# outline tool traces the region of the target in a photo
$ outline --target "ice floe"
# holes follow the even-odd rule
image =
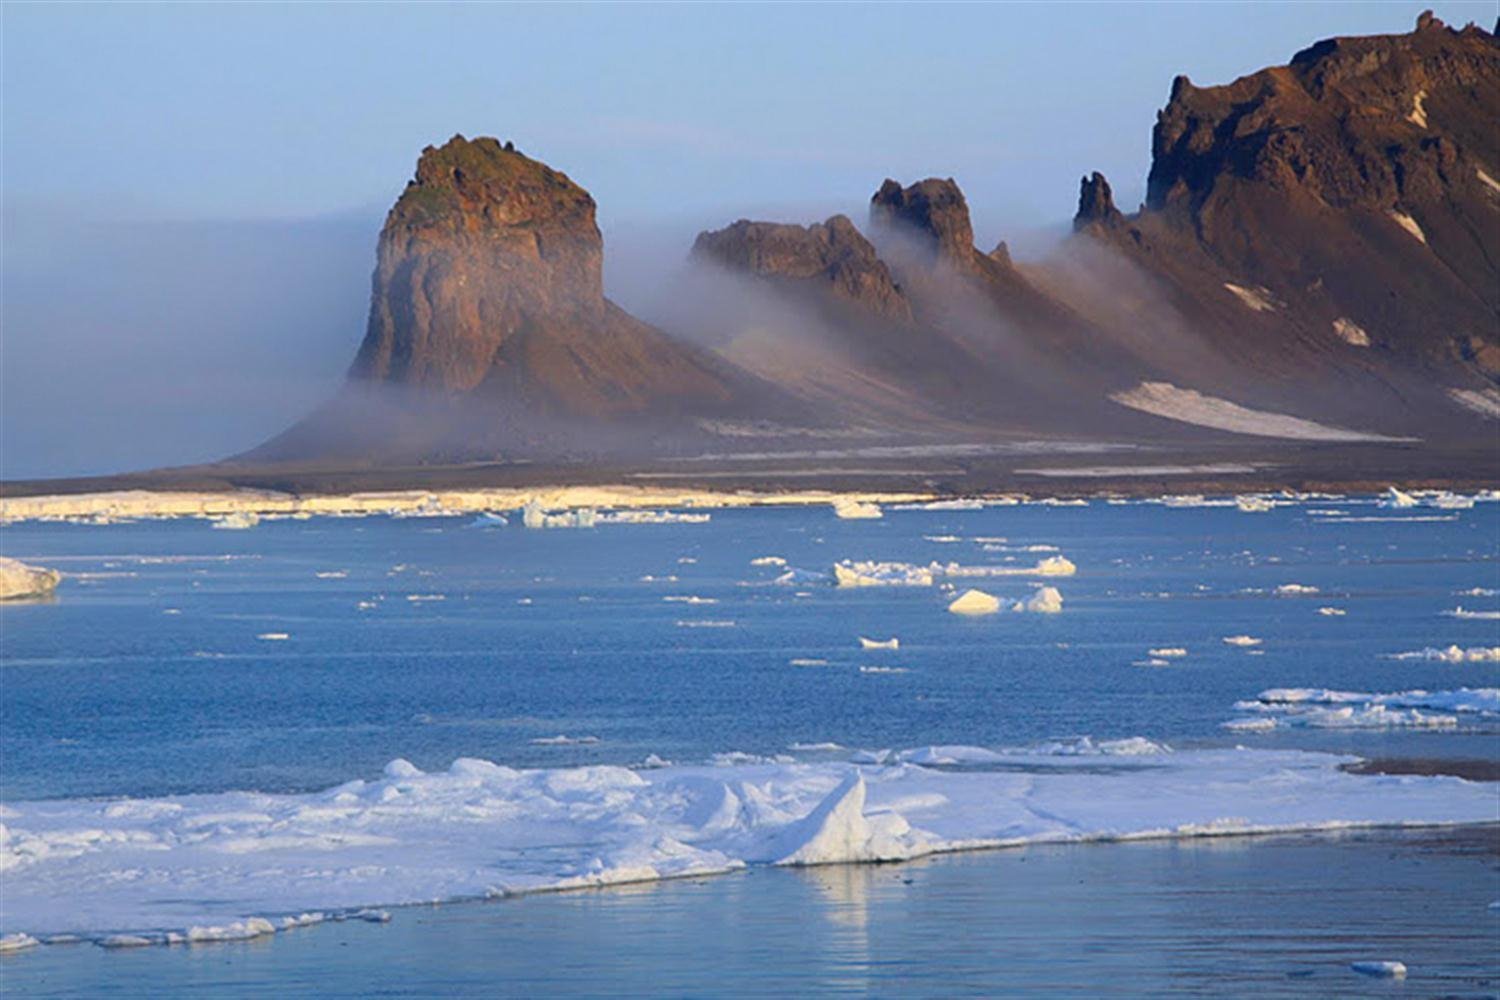
[[[1109,399],[1122,405],[1169,419],[1241,434],[1299,440],[1342,441],[1407,441],[1412,440],[1330,426],[1285,414],[1248,408],[1227,400],[1203,394],[1195,390],[1178,387],[1170,383],[1147,381],[1132,389],[1111,393]]]
[[[1280,596],[1299,596],[1316,594],[1320,592],[1319,588],[1315,586],[1306,585],[1295,583],[1290,583],[1277,586],[1274,592]]]
[[[1324,606],[1317,609],[1317,613],[1322,616],[1328,617],[1339,616],[1344,616],[1347,614],[1346,610],[1338,607],[1328,606]]]
[[[1228,645],[1240,647],[1252,647],[1261,645],[1262,639],[1242,634],[1223,637],[1222,642]]]
[[[1455,644],[1444,648],[1428,647],[1418,650],[1393,654],[1390,658],[1400,660],[1428,660],[1452,663],[1473,662],[1500,662],[1500,646],[1488,647],[1474,647],[1464,648]]]
[[[52,595],[62,578],[61,573],[55,570],[33,566],[12,558],[0,557],[0,601],[41,599]]]
[[[1500,620],[1500,610],[1484,610],[1480,611],[1467,609],[1461,606],[1443,612],[1444,616],[1468,620]]]
[[[857,638],[861,648],[865,650],[898,650],[900,645],[899,638],[893,637],[886,640],[874,640],[862,636]]]
[[[256,638],[263,641],[285,641],[290,639],[290,634],[283,632],[265,632],[257,635]]]
[[[778,556],[761,556],[751,560],[750,565],[755,566],[769,566],[782,567],[786,566],[787,562],[785,558]]]
[[[1255,699],[1237,702],[1234,709],[1271,720],[1273,725],[1258,725],[1252,728],[1308,727],[1313,728],[1456,728],[1462,721],[1489,726],[1500,724],[1500,689],[1486,688],[1433,691],[1417,690],[1389,693],[1375,693],[1308,688],[1275,688],[1262,691]],[[1243,719],[1225,723],[1229,729],[1252,729]]]
[[[255,512],[241,511],[212,519],[211,524],[212,528],[223,530],[244,530],[256,527],[259,523],[260,518]]]
[[[992,595],[976,589],[968,589],[948,605],[948,611],[955,614],[973,616],[993,614],[998,612],[1000,608],[1000,601]]]
[[[1043,613],[1050,614],[1062,613],[1063,608],[1063,599],[1059,589],[1049,586],[1042,586],[1037,589],[1031,597],[1013,604],[1012,610],[1018,612]]]
[[[598,514],[595,519],[595,524],[647,524],[652,525],[675,524],[702,524],[711,522],[711,515],[705,512],[691,513],[668,511],[644,510],[620,510]]]
[[[1159,648],[1152,648],[1148,652],[1151,657],[1158,658],[1180,658],[1188,656],[1188,649],[1181,647],[1161,647]]]
[[[972,566],[951,562],[945,564],[934,562],[925,566],[900,562],[856,561],[846,560],[834,565],[835,581],[839,587],[898,586],[931,586],[940,578],[1039,577],[1071,576],[1077,571],[1076,565],[1062,555],[1045,557],[1033,566]]]
[[[881,509],[877,504],[869,502],[862,502],[854,500],[838,499],[832,504],[835,515],[841,519],[877,519],[883,516]]]
[[[1036,843],[1228,835],[1390,824],[1445,824],[1493,821],[1493,788],[1448,777],[1353,775],[1339,769],[1348,757],[1277,750],[1194,750],[1172,753],[1145,740],[999,751],[954,747],[865,755],[885,761],[872,766],[726,753],[709,765],[631,769],[609,766],[522,770],[467,757],[431,774],[398,760],[381,777],[307,794],[220,793],[156,800],[11,802],[0,839],[0,868],[6,872],[0,926],[9,940],[73,932],[113,946],[163,944],[199,929],[220,928],[220,937],[279,932],[319,913],[378,920],[389,914],[366,907],[486,897],[728,871],[749,865],[901,860],[935,852]]]

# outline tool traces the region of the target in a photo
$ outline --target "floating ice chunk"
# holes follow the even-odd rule
[[[1277,728],[1277,721],[1270,717],[1258,717],[1232,720],[1222,723],[1222,727],[1229,730],[1254,732],[1259,731],[1269,731]]]
[[[1387,978],[1404,979],[1408,971],[1404,963],[1397,961],[1381,960],[1379,961],[1357,961],[1350,964],[1351,970],[1362,975],[1379,978]]]
[[[931,575],[938,576],[968,578],[1014,576],[1039,576],[1048,577],[1072,576],[1077,572],[1077,566],[1061,554],[1044,558],[1031,567],[989,566],[965,566],[955,563],[939,564],[934,562],[929,568]]]
[[[714,620],[700,619],[698,620],[676,620],[675,626],[681,628],[731,628],[736,627],[736,622],[732,620]]]
[[[446,600],[446,595],[433,593],[435,594],[410,594],[406,595],[406,600],[413,603],[436,602]]]
[[[61,574],[55,570],[32,566],[15,559],[0,556],[0,601],[40,599],[52,595],[61,579]]]
[[[1180,658],[1188,655],[1187,649],[1182,647],[1162,647],[1148,650],[1150,656],[1158,658]]]
[[[830,662],[826,659],[820,658],[793,658],[788,661],[791,666],[826,666]]]
[[[348,577],[348,572],[344,570],[336,571],[319,571],[314,574],[317,579],[344,579]]]
[[[548,746],[579,745],[589,745],[598,744],[601,740],[596,736],[587,736],[573,737],[562,734],[554,736],[534,738],[528,741],[531,745]]]
[[[924,535],[924,540],[935,543],[944,544],[951,544],[963,541],[959,536],[953,535]]]
[[[1251,513],[1268,512],[1276,506],[1274,502],[1266,498],[1255,496],[1238,496],[1235,501],[1237,509],[1243,512]]]
[[[1364,329],[1352,320],[1346,317],[1337,317],[1332,322],[1333,331],[1337,337],[1352,346],[1363,347],[1369,347],[1371,343],[1369,335]]]
[[[872,665],[863,665],[858,668],[860,673],[869,674],[903,674],[908,672],[908,668]]]
[[[1457,592],[1457,596],[1482,597],[1500,596],[1500,589],[1480,587],[1474,587],[1469,589]]]
[[[21,931],[0,936],[0,954],[11,953],[20,951],[35,947],[40,943],[38,939]]]
[[[1500,620],[1500,610],[1492,610],[1478,611],[1466,609],[1460,606],[1442,612],[1446,616],[1467,620]]]
[[[176,608],[166,608],[162,610],[162,615],[173,616],[182,615],[181,609]]]
[[[1140,667],[1151,667],[1155,668],[1168,667],[1172,665],[1170,660],[1158,658],[1151,658],[1144,660],[1132,661],[1130,665]]]
[[[1000,608],[1000,602],[996,597],[976,589],[969,589],[949,604],[947,609],[951,613],[972,616],[985,615],[997,613]]]
[[[869,650],[898,650],[900,645],[899,638],[893,637],[887,640],[874,640],[861,636],[858,641],[862,649]]]
[[[1285,596],[1313,595],[1320,592],[1318,587],[1294,583],[1290,583],[1277,586],[1274,592],[1278,595]]]
[[[289,634],[284,632],[267,632],[258,634],[256,638],[263,641],[284,641],[290,638]]]
[[[97,942],[102,947],[108,949],[120,949],[140,947],[147,947],[166,943],[165,939],[156,939],[144,936],[129,934],[117,934],[104,937]]]
[[[1119,404],[1165,418],[1240,434],[1298,440],[1347,441],[1409,441],[1414,439],[1392,437],[1330,426],[1285,414],[1248,408],[1227,400],[1203,394],[1195,390],[1178,387],[1170,383],[1147,381],[1132,389],[1112,393],[1108,398]]]
[[[553,514],[547,512],[538,501],[533,500],[523,507],[523,525],[531,529],[554,528],[594,528],[599,520],[597,512],[591,508],[585,508]]]
[[[705,512],[691,513],[668,511],[636,510],[622,510],[609,513],[597,514],[595,524],[647,524],[651,525],[672,524],[699,524],[711,522],[711,515]]]
[[[836,516],[841,519],[874,519],[883,517],[881,509],[876,503],[862,502],[850,499],[840,499],[834,501],[832,506]]]
[[[1415,497],[1398,489],[1394,486],[1389,486],[1382,499],[1381,506],[1396,509],[1417,507],[1418,503]]]
[[[829,579],[827,574],[816,571],[802,569],[794,567],[789,567],[775,579],[774,584],[789,586],[804,586],[816,583],[826,583]]]
[[[680,603],[692,605],[709,605],[718,604],[719,600],[715,598],[710,598],[693,595],[674,595],[670,596],[663,596],[662,601],[672,603]]]
[[[932,569],[905,563],[864,561],[860,562],[843,561],[834,565],[835,579],[838,587],[860,587],[893,585],[914,586],[930,586],[934,583]]]
[[[226,530],[243,530],[253,528],[259,524],[260,519],[257,514],[247,511],[242,511],[229,514],[212,520],[211,527],[215,529]]]
[[[822,742],[804,743],[794,742],[787,748],[794,751],[809,752],[835,752],[845,750],[843,746],[835,742]]]
[[[1063,597],[1055,587],[1043,586],[1038,588],[1030,598],[1014,603],[1012,611],[1053,614],[1060,613],[1063,609]]]
[[[468,526],[478,528],[491,528],[508,526],[509,522],[507,518],[501,514],[495,512],[483,511],[476,515]]]
[[[1393,221],[1424,245],[1427,243],[1425,234],[1418,222],[1409,214],[1393,208],[1387,213]]]
[[[1347,612],[1345,609],[1329,606],[1325,606],[1317,608],[1317,613],[1322,616],[1345,616]]]
[[[249,918],[225,925],[201,926],[190,926],[183,936],[186,942],[191,943],[248,940],[276,933],[276,927],[269,921],[262,918]]]
[[[1263,641],[1259,638],[1253,637],[1246,635],[1235,635],[1226,637],[1221,640],[1226,644],[1239,647],[1250,647],[1259,646]]]
[[[786,566],[787,562],[785,558],[778,556],[762,556],[751,560],[750,565],[755,566]]]

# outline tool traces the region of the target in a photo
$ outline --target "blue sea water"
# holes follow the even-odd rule
[[[714,510],[710,523],[539,530],[477,526],[466,518],[280,520],[233,532],[190,520],[109,525],[21,524],[4,528],[3,553],[69,573],[53,602],[0,606],[0,799],[173,794],[227,790],[307,791],[374,774],[397,755],[434,770],[466,755],[523,767],[702,759],[727,750],[771,755],[821,741],[868,749],[956,743],[1001,747],[1064,739],[1142,736],[1176,745],[1301,746],[1374,756],[1497,757],[1495,730],[1467,724],[1454,731],[1288,729],[1256,734],[1225,731],[1236,702],[1271,687],[1316,687],[1378,692],[1500,686],[1500,664],[1391,659],[1422,647],[1500,645],[1500,621],[1449,617],[1445,610],[1500,608],[1500,597],[1461,595],[1474,588],[1500,589],[1500,504],[1458,511],[1400,511],[1316,501],[1253,515],[1222,507],[1176,509],[1095,502],[1085,507],[1029,505],[980,509],[889,511],[883,520],[841,521],[824,508]],[[952,595],[931,587],[836,588],[826,581],[777,585],[781,567],[750,565],[757,556],[780,556],[792,567],[824,574],[841,558],[1026,566],[1052,553],[1015,550],[1052,545],[1079,567],[1070,578],[957,580],[1012,600],[1029,596],[1037,581],[1057,585],[1066,600],[1062,615],[1008,613],[968,620],[944,611]],[[1169,667],[1134,666],[1167,645],[1189,650]],[[900,638],[900,650],[861,650],[857,637]],[[1259,656],[1221,641],[1236,633],[1260,638]],[[1310,596],[1277,596],[1274,588],[1292,583],[1320,589]]]

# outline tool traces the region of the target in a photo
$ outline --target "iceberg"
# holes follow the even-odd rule
[[[1000,602],[996,597],[976,589],[969,589],[948,605],[948,612],[956,614],[970,616],[975,616],[993,614],[1000,610]]]
[[[874,640],[861,636],[858,640],[862,649],[867,650],[898,650],[900,645],[899,638],[894,637],[887,640]]]
[[[832,507],[836,516],[841,519],[875,519],[883,517],[883,513],[877,504],[846,499],[834,500]]]
[[[0,601],[31,600],[51,597],[61,580],[61,573],[55,570],[33,566],[12,558],[0,557]]]
[[[1024,601],[1016,602],[1013,606],[1012,611],[1053,614],[1060,613],[1063,609],[1063,597],[1055,587],[1043,586],[1038,588],[1032,596]]]
[[[430,773],[396,760],[381,775],[306,794],[234,792],[133,800],[74,799],[7,803],[0,848],[5,884],[0,919],[6,949],[69,933],[112,948],[269,936],[323,921],[391,919],[389,907],[725,872],[749,866],[895,861],[941,852],[1047,843],[1217,836],[1390,825],[1494,822],[1494,787],[1450,777],[1355,775],[1340,768],[1356,758],[1288,750],[1207,749],[1171,752],[1149,740],[1133,739],[996,750],[961,746],[860,754],[870,764],[729,753],[707,764],[517,769],[470,757]]]
[[[1414,497],[1400,490],[1394,486],[1390,486],[1382,498],[1380,505],[1384,507],[1395,509],[1402,509],[1416,507],[1419,503]]]

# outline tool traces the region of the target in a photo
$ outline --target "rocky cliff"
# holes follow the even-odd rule
[[[1096,173],[1082,182],[1075,229],[1120,251],[1161,283],[1190,325],[1221,331],[1221,349],[1238,364],[1287,373],[1303,366],[1378,369],[1401,380],[1417,371],[1447,379],[1450,387],[1480,390],[1500,374],[1500,101],[1500,51],[1492,34],[1474,26],[1454,31],[1426,13],[1411,34],[1324,40],[1295,55],[1288,65],[1269,68],[1222,86],[1200,87],[1178,76],[1154,129],[1146,205],[1125,217],[1114,206],[1107,181]]]

